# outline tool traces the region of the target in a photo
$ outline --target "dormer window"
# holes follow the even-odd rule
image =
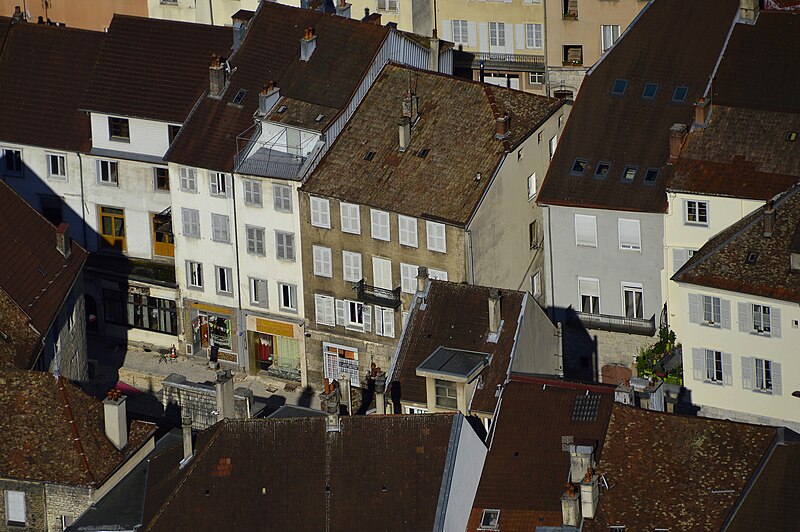
[[[435,402],[437,407],[454,410],[458,408],[457,399],[457,383],[439,379],[435,379]]]
[[[129,120],[124,118],[114,117],[108,117],[109,136],[111,140],[124,141],[130,142]]]

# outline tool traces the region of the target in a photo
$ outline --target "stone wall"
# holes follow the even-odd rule
[[[0,479],[0,491],[4,495],[6,490],[13,491],[20,491],[25,492],[26,496],[27,525],[25,530],[30,531],[47,531],[45,511],[46,506],[45,499],[44,485],[40,483],[22,481],[10,479]],[[7,522],[6,513],[5,496],[3,502],[0,506],[0,522],[4,527]],[[58,530],[61,530],[60,525]]]
[[[81,487],[47,484],[45,486],[47,521],[49,531],[59,531],[63,530],[62,521],[62,516],[70,517],[73,520],[78,518],[92,503],[92,489]]]
[[[800,432],[800,423],[788,420],[784,420],[772,417],[769,417],[723,409],[704,405],[700,405],[698,415],[705,417],[717,419],[726,419],[739,422],[762,425],[787,427],[796,432]]]
[[[82,276],[77,282],[59,314],[55,324],[61,328],[57,332],[59,339],[60,353],[58,362],[60,374],[71,381],[84,381],[88,379],[87,339],[86,334],[86,317]]]
[[[217,392],[214,384],[199,383],[188,381],[183,375],[172,373],[162,381],[163,390],[162,401],[166,419],[176,423],[180,423],[182,410],[188,410],[192,418],[192,426],[194,430],[203,430],[213,425],[218,421]],[[236,418],[249,418],[253,400],[253,392],[247,388],[236,388],[234,392],[234,410]]]

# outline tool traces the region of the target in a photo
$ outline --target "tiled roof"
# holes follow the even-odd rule
[[[766,207],[757,210],[712,238],[671,278],[679,282],[800,303],[800,276],[790,270],[791,245],[800,221],[800,187],[796,186],[780,197],[775,205],[775,224],[770,238],[764,237],[764,211]],[[753,263],[747,260],[754,253],[758,255]]]
[[[610,488],[604,491],[595,520],[584,520],[584,530],[608,530],[609,526],[622,525],[635,530],[719,530],[776,437],[778,429],[721,420],[657,412],[614,403],[602,457],[598,467]]]
[[[96,112],[168,122],[183,123],[199,97],[207,87],[212,53],[224,57],[229,57],[233,39],[231,28],[149,18],[135,17],[117,14],[113,17],[81,108]]]
[[[791,132],[800,133],[800,114],[714,105],[708,127],[695,130],[689,134],[667,188],[672,191],[766,200],[788,189],[800,179],[800,141],[787,141],[787,134]]]
[[[603,456],[603,444],[614,400],[614,387],[600,385],[586,385],[541,378],[513,377],[504,389],[499,413],[495,421],[490,449],[485,462],[467,531],[476,530],[483,509],[500,509],[500,529],[504,531],[529,531],[541,526],[562,524],[561,496],[570,473],[570,456],[562,447],[562,436],[572,436],[574,441],[596,445],[596,459]],[[576,401],[587,394],[599,396],[596,421],[579,421],[572,419]]]
[[[350,99],[389,32],[387,28],[306,9],[293,8],[270,2],[262,2],[239,49],[229,60],[234,71],[222,99],[202,98],[167,155],[168,161],[220,171],[232,171],[236,153],[245,145],[247,138],[237,146],[237,138],[254,125],[253,115],[258,108],[258,94],[268,81],[275,81],[281,96],[341,111]],[[300,40],[306,27],[313,27],[317,38],[316,47],[309,61],[300,61]],[[241,106],[228,105],[241,89],[248,91]],[[207,60],[203,70],[204,79],[208,79]],[[326,125],[330,125],[332,116],[327,118]]]
[[[433,528],[453,424],[460,419],[448,414],[413,416],[357,416],[341,418],[341,431],[327,432],[325,418],[303,418],[224,421],[209,429],[210,437],[199,436],[194,458],[179,471],[180,453],[167,453],[152,460],[145,506],[145,520],[148,530],[371,530],[424,530]],[[150,490],[164,472],[176,476],[174,491]],[[214,511],[209,510],[209,501],[213,501]]]
[[[506,289],[501,292],[501,317],[503,324],[498,342],[488,342],[489,324],[488,302],[490,288],[451,282],[432,280],[426,297],[424,310],[417,304],[409,317],[390,379],[399,382],[403,401],[427,403],[425,378],[416,375],[416,368],[440,346],[491,354],[491,362],[481,373],[483,388],[477,389],[468,407],[472,410],[489,413],[493,413],[497,402],[495,395],[497,385],[503,383],[508,372],[524,294]]]
[[[69,485],[98,487],[154,434],[156,427],[150,423],[134,421],[130,424],[128,445],[120,452],[105,436],[103,404],[62,378],[57,379],[49,373],[15,370],[0,370],[0,408],[4,412],[0,419],[0,477]]]
[[[3,181],[0,185],[0,271],[0,288],[28,318],[38,334],[46,335],[80,273],[88,253],[73,241],[70,256],[66,258],[56,249],[56,228],[12,190]],[[2,360],[0,363],[11,364],[22,369],[29,369],[39,349],[32,352],[16,352],[13,360]],[[18,331],[8,330],[4,333],[15,339]]]
[[[670,127],[676,123],[691,124],[694,117],[693,102],[703,95],[739,5],[736,0],[655,0],[643,9],[638,20],[633,23],[617,43],[585,77],[538,197],[541,204],[659,213],[666,209],[664,186],[669,146]],[[654,184],[644,184],[644,177],[649,168],[661,168],[661,173]],[[639,168],[632,182],[622,181],[623,171],[628,164]],[[576,157],[587,161],[583,175],[578,176],[571,173]],[[623,96],[612,95],[612,88],[618,79],[628,80]],[[674,91],[678,86],[688,88],[683,103],[672,102]],[[659,84],[656,95],[651,99],[642,98],[647,83]],[[606,178],[594,177],[599,162],[611,163]]]
[[[90,133],[89,116],[78,110],[105,34],[98,32],[26,23],[8,25],[8,19],[0,19],[0,92],[0,101],[5,102],[0,111],[0,141],[70,151],[87,151],[90,145]]]
[[[384,69],[344,129],[303,188],[307,192],[419,217],[431,218],[462,225],[468,221],[508,149],[525,139],[562,105],[562,101],[389,63]],[[409,84],[415,85],[419,103],[419,121],[412,127],[409,148],[403,153],[398,152],[398,123]],[[510,115],[510,137],[504,141],[495,139],[497,117],[504,112]],[[364,160],[368,150],[375,153],[371,160]],[[420,156],[421,150],[429,150],[424,157]]]

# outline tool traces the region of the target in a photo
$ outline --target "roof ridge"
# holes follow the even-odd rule
[[[68,398],[66,389],[64,385],[64,378],[60,376],[56,376],[55,378],[60,396],[66,410],[70,430],[73,436],[73,443],[80,457],[92,485],[96,484],[97,481],[93,473],[89,462],[84,450],[76,424],[73,412]]]

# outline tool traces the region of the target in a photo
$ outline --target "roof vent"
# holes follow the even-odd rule
[[[313,53],[316,47],[316,42],[317,38],[312,27],[307,27],[304,31],[304,35],[300,42],[301,48],[300,61],[308,61]]]
[[[750,252],[747,257],[745,262],[748,264],[755,264],[759,256],[759,253],[755,252]]]
[[[314,121],[317,123],[318,123],[324,120],[325,118],[325,114],[319,114],[315,117]]]

